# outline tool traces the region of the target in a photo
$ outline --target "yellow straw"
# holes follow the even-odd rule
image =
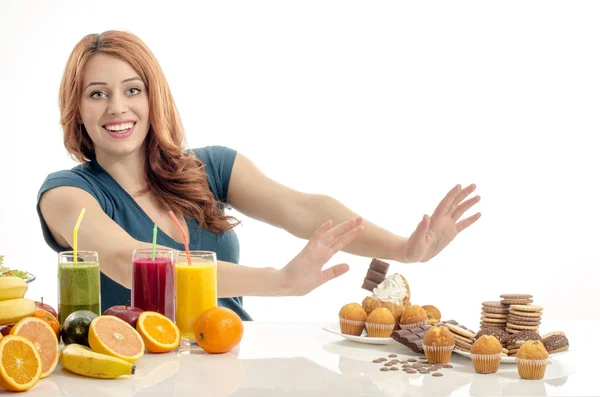
[[[76,266],[77,262],[77,235],[79,227],[86,210],[83,208],[80,213],[79,217],[73,231],[73,255],[74,263]]]

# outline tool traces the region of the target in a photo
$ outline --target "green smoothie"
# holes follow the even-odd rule
[[[78,262],[77,265],[70,263],[60,263],[58,272],[59,286],[59,321],[61,325],[70,313],[80,310],[88,310],[100,315],[100,271],[98,263],[88,262]]]

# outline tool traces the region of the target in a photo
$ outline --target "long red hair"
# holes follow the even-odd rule
[[[215,233],[227,231],[239,223],[234,217],[224,215],[222,203],[218,203],[210,190],[202,162],[184,149],[185,138],[181,120],[169,87],[161,67],[149,48],[136,36],[128,32],[114,31],[107,31],[101,34],[91,34],[84,37],[74,48],[67,62],[60,87],[59,102],[65,147],[72,157],[82,163],[88,162],[95,158],[93,143],[79,119],[79,107],[82,94],[83,74],[88,61],[95,55],[100,53],[120,58],[131,65],[141,78],[148,89],[150,129],[145,141],[146,149],[145,167],[149,190],[156,196],[163,207],[171,209],[177,214],[196,219],[201,226]]]

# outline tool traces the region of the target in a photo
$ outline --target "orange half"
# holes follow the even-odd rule
[[[42,362],[42,371],[41,378],[45,378],[51,374],[57,366],[59,358],[59,346],[55,331],[46,321],[35,317],[26,317],[18,322],[10,331],[10,335],[18,335],[24,337],[33,343],[40,355]]]
[[[103,315],[96,318],[91,322],[88,337],[88,341],[92,350],[98,353],[105,354],[122,359],[131,363],[134,363],[142,357],[144,353],[144,343],[139,333],[126,322],[115,316],[107,315]]]
[[[9,335],[0,340],[0,385],[6,389],[12,391],[24,391],[33,387],[39,380],[42,373],[42,362],[40,354],[32,342],[22,336],[14,335]]]
[[[179,346],[181,338],[179,328],[168,318],[160,313],[148,311],[140,314],[137,322],[136,329],[140,334],[148,351],[154,353],[162,353],[171,351]]]

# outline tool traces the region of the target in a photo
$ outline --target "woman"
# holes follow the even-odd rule
[[[269,179],[249,159],[229,148],[214,146],[189,151],[185,149],[183,128],[167,82],[155,57],[142,41],[130,33],[110,31],[84,37],[75,47],[67,63],[61,84],[59,101],[65,146],[70,154],[82,164],[70,170],[49,174],[38,193],[38,211],[46,241],[57,253],[72,246],[72,230],[81,208],[86,208],[85,220],[78,231],[78,246],[98,252],[101,259],[102,311],[129,298],[131,282],[130,265],[132,250],[148,246],[153,225],[159,225],[158,244],[178,250],[184,249],[181,235],[167,213],[173,209],[189,238],[189,249],[216,251],[218,260],[218,284],[219,304],[234,309],[244,320],[251,319],[242,306],[242,296],[277,296],[306,294],[324,283],[345,273],[349,269],[345,263],[322,269],[334,253],[343,250],[357,255],[407,262],[426,261],[438,254],[457,234],[475,222],[480,213],[459,221],[460,216],[480,200],[478,196],[465,200],[475,189],[474,184],[463,189],[458,184],[443,199],[431,217],[425,215],[409,238],[399,237],[362,219],[331,197],[298,192]],[[223,212],[226,204],[246,215],[284,229],[293,235],[309,240],[304,249],[281,269],[247,267],[237,264],[239,256],[238,240],[233,229],[237,221]]]

